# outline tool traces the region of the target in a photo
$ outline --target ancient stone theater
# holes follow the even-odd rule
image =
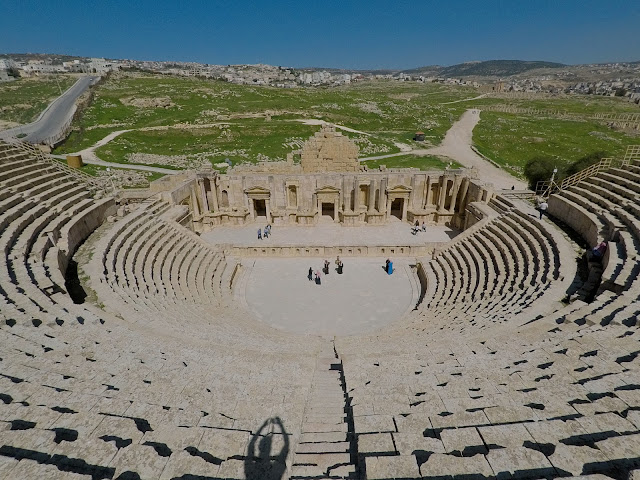
[[[635,151],[546,190],[544,215],[522,193],[492,188],[472,169],[433,171],[363,168],[355,145],[331,126],[325,126],[285,161],[231,168],[223,173],[208,168],[164,177],[146,188],[117,191],[20,142],[0,146],[0,479],[358,479],[601,478],[626,479],[640,464],[640,159]]]

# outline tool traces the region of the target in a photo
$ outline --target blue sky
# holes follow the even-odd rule
[[[213,64],[258,63],[298,67],[308,66],[371,69],[403,69],[427,65],[448,65],[474,60],[503,59],[543,60],[572,64],[640,60],[640,0],[549,0],[473,1],[451,0],[288,1],[166,0],[0,0],[0,53],[61,53],[73,55],[150,60],[194,61]]]

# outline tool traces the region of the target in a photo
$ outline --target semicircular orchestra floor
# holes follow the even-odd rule
[[[385,258],[373,258],[343,257],[344,269],[341,275],[336,272],[335,258],[330,258],[329,276],[322,273],[324,258],[274,258],[242,259],[243,274],[236,287],[235,294],[246,299],[247,305],[257,319],[275,328],[295,333],[329,336],[345,336],[372,332],[400,318],[416,304],[419,294],[419,285],[410,265],[416,259],[402,258],[394,259],[394,272],[391,276],[384,271]],[[307,279],[309,267],[320,272],[321,285]]]

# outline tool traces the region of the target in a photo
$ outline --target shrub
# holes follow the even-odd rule
[[[524,172],[523,172],[529,183],[529,188],[534,190],[538,181],[548,181],[553,174],[553,170],[558,164],[558,160],[552,157],[540,156],[536,156],[527,161],[524,168]],[[556,180],[558,180],[558,174],[556,174]]]
[[[607,157],[607,152],[601,151],[595,151],[578,159],[569,165],[566,171],[566,175],[569,176],[574,174],[596,163],[601,159]]]

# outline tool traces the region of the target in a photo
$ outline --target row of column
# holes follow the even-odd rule
[[[438,196],[436,204],[437,211],[454,213],[458,198],[462,199],[466,197],[470,182],[469,177],[453,176],[441,176],[439,180]],[[191,202],[193,206],[194,216],[200,216],[201,212],[217,212],[219,208],[216,189],[213,180],[209,179],[211,187],[208,193],[205,187],[205,179],[196,179],[195,183],[191,188]],[[339,205],[342,205],[344,210],[351,210],[351,196],[349,192],[353,192],[353,211],[357,212],[360,208],[360,188],[361,184],[357,177],[343,177],[343,188],[340,192]],[[379,181],[378,198],[378,212],[389,212],[391,202],[387,194],[388,180],[384,178]],[[368,209],[373,211],[376,201],[376,179],[371,179],[368,186]],[[423,209],[428,208],[432,185],[431,177],[427,176],[425,184],[425,193],[419,206]],[[450,204],[446,209],[447,192],[450,181],[453,181]],[[412,195],[416,195],[415,177],[412,177]],[[409,202],[405,201],[405,209],[407,203],[416,204],[409,198]],[[269,211],[271,205],[266,205]],[[265,203],[270,203],[268,198]],[[461,204],[461,209],[465,206]]]
[[[438,192],[437,210],[441,212],[447,212],[454,213],[458,198],[463,199],[466,197],[470,182],[468,177],[461,177],[456,175],[452,177],[442,176]],[[429,176],[425,187],[427,188],[423,208],[426,208],[431,188],[431,179]],[[447,193],[449,181],[453,181],[450,206],[447,209],[446,206]]]

